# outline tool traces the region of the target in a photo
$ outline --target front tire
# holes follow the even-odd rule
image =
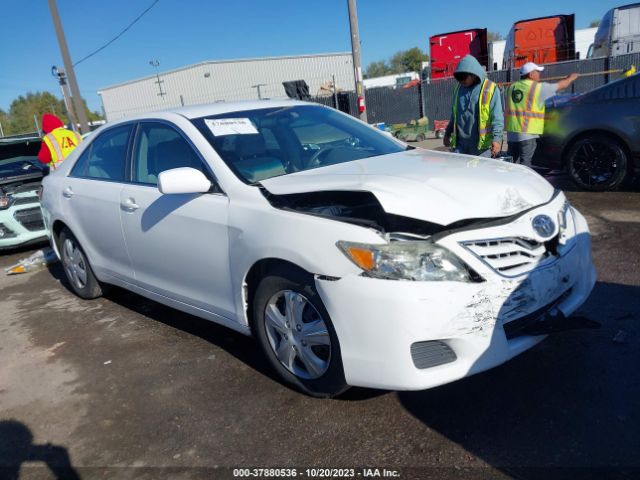
[[[330,318],[314,286],[313,276],[290,268],[283,268],[264,277],[257,287],[253,302],[252,328],[257,340],[269,362],[283,380],[297,389],[313,397],[328,398],[336,396],[348,389],[344,376],[338,339]]]
[[[629,165],[628,156],[622,145],[616,140],[604,135],[594,135],[577,140],[571,147],[567,154],[567,165],[569,174],[576,185],[586,190],[595,191],[615,190],[621,186],[627,175]]]
[[[63,267],[68,281],[75,294],[84,299],[94,299],[102,295],[102,289],[92,270],[85,253],[76,238],[69,229],[65,228],[60,234],[58,243]]]

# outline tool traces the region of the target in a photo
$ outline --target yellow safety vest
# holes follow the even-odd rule
[[[538,82],[528,79],[521,79],[507,88],[506,95],[505,124],[507,132],[537,134],[542,134],[544,130],[544,126],[545,108],[544,103],[540,106],[539,101],[542,85]]]
[[[478,150],[482,151],[490,148],[493,140],[491,133],[491,115],[490,106],[491,100],[496,89],[496,84],[485,77],[482,83],[481,89],[478,101],[478,123],[479,133]],[[460,85],[457,84],[454,91],[453,106],[453,127],[451,137],[451,147],[455,149],[457,142],[457,114],[458,98]]]
[[[55,129],[43,137],[43,140],[49,149],[52,159],[49,164],[50,168],[54,169],[57,168],[57,164],[62,162],[76,146],[82,142],[81,136],[76,132],[61,127]]]

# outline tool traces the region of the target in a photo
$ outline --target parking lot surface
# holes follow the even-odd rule
[[[640,191],[606,193],[566,192],[572,203],[585,214],[593,233],[593,254],[598,273],[596,288],[579,313],[600,323],[602,327],[555,333],[536,347],[496,369],[444,386],[420,392],[393,392],[353,389],[334,401],[312,399],[289,389],[275,378],[252,339],[116,288],[97,300],[84,302],[69,291],[60,265],[34,273],[0,277],[0,478],[14,478],[21,466],[22,478],[55,478],[57,474],[87,478],[232,478],[232,468],[273,467],[357,467],[356,477],[367,476],[363,468],[398,469],[402,478],[514,478],[638,478],[640,465]],[[0,256],[0,267],[6,267],[31,253],[31,249]],[[566,188],[563,177],[551,179]]]

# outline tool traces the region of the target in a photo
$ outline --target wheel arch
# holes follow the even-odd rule
[[[66,228],[70,230],[68,226],[61,220],[55,220],[51,228],[52,235],[53,245],[56,250],[56,253],[60,256],[59,242],[59,238],[61,233],[64,228]]]
[[[253,299],[260,280],[270,273],[287,270],[297,272],[300,274],[313,278],[314,274],[306,270],[293,262],[279,258],[263,258],[254,263],[245,274],[242,284],[242,300],[244,320],[252,331],[250,318],[251,319],[253,315]]]

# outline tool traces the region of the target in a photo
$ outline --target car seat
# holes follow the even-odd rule
[[[281,160],[275,157],[270,156],[266,149],[264,138],[258,134],[244,134],[236,136],[236,152],[238,159],[233,162],[235,167],[245,178],[251,182],[255,182],[275,176],[282,175],[287,173]]]

